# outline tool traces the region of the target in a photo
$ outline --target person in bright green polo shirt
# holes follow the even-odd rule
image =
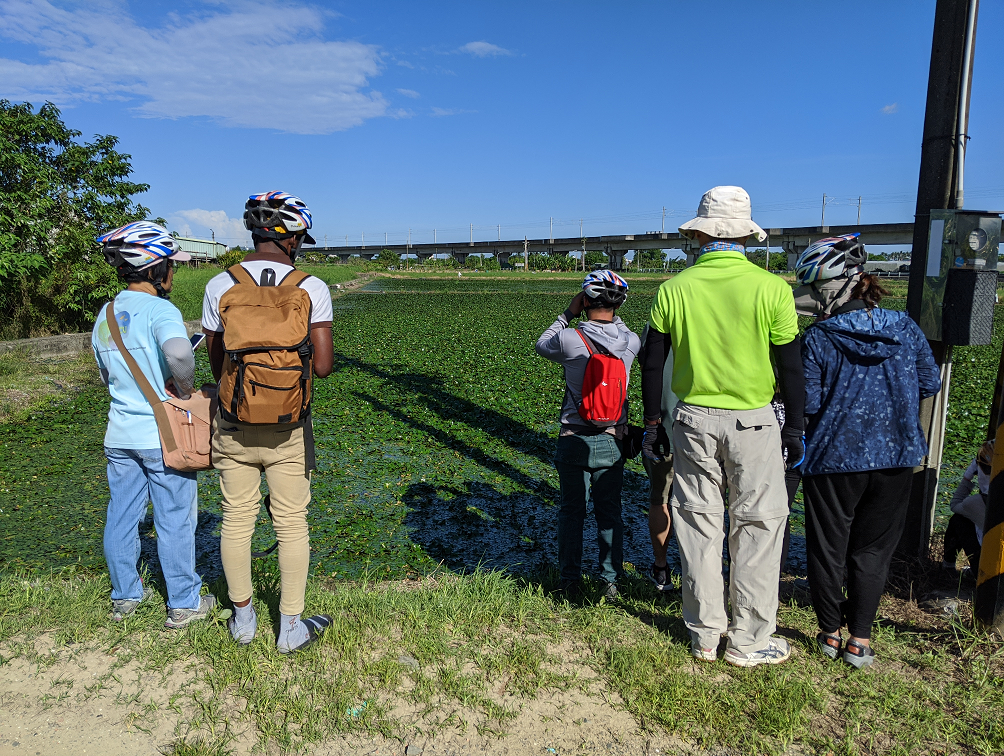
[[[665,350],[673,349],[672,391],[680,400],[672,413],[675,478],[671,504],[683,575],[683,618],[691,634],[692,655],[699,660],[716,661],[721,635],[728,633],[725,661],[741,667],[781,663],[791,655],[787,641],[774,637],[778,600],[779,562],[788,507],[784,476],[786,465],[797,466],[804,455],[803,431],[804,387],[796,311],[791,288],[783,279],[752,264],[745,256],[745,243],[751,235],[761,242],[767,234],[752,221],[749,195],[739,187],[716,187],[703,195],[696,218],[680,227],[680,232],[702,245],[695,265],[663,283],[653,304],[643,372],[643,396],[646,426],[643,452],[650,460],[660,458],[658,438]],[[724,489],[729,489],[729,522],[731,623],[723,606],[722,545],[724,534]],[[776,389],[775,364],[787,417],[783,431],[770,404]]]

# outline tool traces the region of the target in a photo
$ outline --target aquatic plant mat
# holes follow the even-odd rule
[[[973,629],[967,597],[972,583],[922,564],[896,564],[874,634],[879,660],[874,669],[857,673],[814,652],[815,620],[804,589],[804,539],[799,505],[793,514],[795,539],[781,590],[779,630],[795,647],[793,659],[775,668],[743,670],[691,660],[676,591],[661,595],[642,577],[652,559],[646,524],[647,480],[635,461],[626,470],[624,501],[628,574],[620,600],[599,601],[599,583],[588,580],[585,599],[569,604],[554,594],[556,477],[551,464],[561,390],[560,370],[533,355],[533,342],[579,288],[574,274],[466,274],[403,275],[376,278],[335,299],[336,372],[316,385],[315,413],[319,463],[310,514],[313,575],[308,585],[307,612],[330,612],[336,623],[320,644],[290,659],[273,651],[279,580],[274,556],[254,563],[259,636],[249,648],[234,646],[220,617],[177,633],[163,630],[164,604],[159,594],[120,625],[111,621],[101,542],[107,496],[102,446],[108,395],[84,360],[74,367],[73,391],[37,400],[0,425],[0,753],[406,753],[647,753],[992,754],[1004,751],[1004,654],[1001,644]],[[939,515],[985,424],[1000,342],[993,347],[957,349]],[[197,562],[209,589],[227,603],[218,558],[220,511],[218,478],[201,474]],[[639,331],[661,276],[628,276],[633,290],[622,315]],[[162,591],[151,518],[141,528],[142,566]],[[275,538],[263,510],[253,545],[263,548]],[[39,372],[13,360],[7,375]],[[596,563],[594,538],[587,537],[586,566]],[[208,381],[208,366],[200,352],[199,377]],[[635,376],[632,413],[641,415]]]

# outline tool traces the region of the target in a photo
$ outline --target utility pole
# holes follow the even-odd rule
[[[968,123],[969,88],[978,0],[937,0],[936,4],[918,187],[907,304],[907,311],[914,320],[919,322],[926,273],[931,211],[937,209],[957,209],[956,201],[962,196],[955,181],[962,176],[957,164],[965,155],[957,146],[964,141]],[[927,438],[929,450],[920,470],[914,474],[905,530],[898,548],[902,554],[927,559],[929,555],[933,516],[944,438],[944,422],[950,385],[951,347],[940,341],[930,341],[931,347],[942,374],[942,391],[936,396],[920,402],[919,422]],[[976,604],[977,615],[980,606],[978,585]]]
[[[666,208],[667,207],[663,206],[662,211],[662,233],[665,233],[665,226]]]
[[[862,198],[860,195],[858,199],[857,214],[857,225],[861,225],[861,206]]]
[[[361,234],[362,247],[365,248],[365,236],[363,231]]]
[[[213,229],[210,229],[211,233],[211,239],[215,244],[215,234]]]
[[[528,261],[528,240],[525,235],[524,242],[524,270],[525,272],[529,270]]]
[[[389,233],[385,232],[385,246],[387,246],[388,238],[388,234]]]
[[[473,223],[471,223],[470,226],[470,242],[472,246],[473,244]]]
[[[549,222],[549,230],[550,228],[549,235],[550,243],[553,244],[553,217],[550,217]]]
[[[501,241],[501,227],[499,223],[498,228],[498,241]]]
[[[825,209],[827,202],[827,196],[824,192],[822,199],[821,222],[821,227],[826,227],[825,220]]]
[[[765,270],[769,270],[769,253],[770,255],[769,248],[770,248],[769,241],[769,232],[766,237],[765,262]]]

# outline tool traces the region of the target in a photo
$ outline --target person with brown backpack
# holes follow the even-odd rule
[[[233,637],[241,646],[253,642],[258,622],[252,603],[251,541],[260,507],[261,473],[266,474],[281,576],[280,621],[277,649],[283,655],[304,649],[320,637],[333,620],[325,614],[302,618],[310,558],[307,519],[311,471],[316,468],[310,408],[313,376],[325,378],[333,368],[332,303],[326,283],[293,267],[302,243],[315,243],[309,234],[312,223],[310,211],[301,198],[275,191],[252,195],[245,205],[244,224],[251,231],[255,251],[207,283],[202,318],[214,377],[219,383],[219,412],[215,420],[212,447],[214,465],[220,472],[224,516],[221,533],[221,556],[234,613],[227,623]]]

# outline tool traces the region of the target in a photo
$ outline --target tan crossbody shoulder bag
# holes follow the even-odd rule
[[[125,347],[115,314],[114,300],[107,305],[106,320],[113,340],[128,366],[141,391],[153,410],[158,428],[165,467],[184,472],[211,469],[211,427],[217,404],[215,388],[204,387],[186,400],[171,398],[165,401],[161,400],[133,357]]]

